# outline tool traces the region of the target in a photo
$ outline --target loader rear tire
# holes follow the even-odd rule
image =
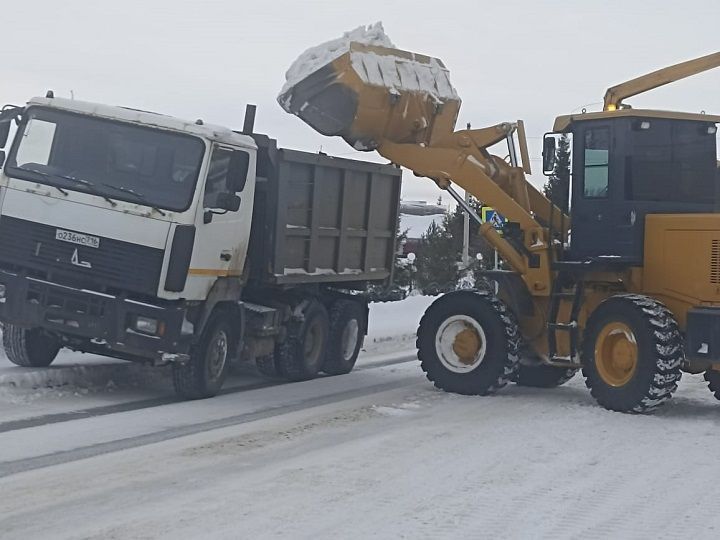
[[[325,359],[329,330],[328,314],[324,306],[316,300],[311,300],[303,311],[303,320],[291,323],[286,340],[276,347],[276,365],[280,376],[290,381],[300,381],[307,380],[317,377]]]
[[[55,359],[61,347],[60,341],[40,328],[24,328],[9,324],[4,324],[2,332],[3,346],[7,359],[14,364],[23,367],[48,367]]]
[[[713,394],[716,399],[720,400],[720,371],[713,370],[709,370],[704,373],[704,378],[708,383],[708,387]]]
[[[670,399],[681,377],[680,367],[684,357],[682,337],[673,315],[663,304],[652,298],[643,295],[625,294],[611,297],[602,302],[591,315],[586,326],[582,350],[583,374],[586,379],[586,385],[597,402],[606,408],[614,411],[642,413],[652,411]]]
[[[577,369],[552,366],[546,364],[542,364],[538,359],[533,358],[532,360],[525,361],[521,359],[519,367],[513,381],[520,386],[540,388],[553,388],[562,385],[572,379],[578,371]]]
[[[459,291],[444,294],[429,307],[422,318],[418,329],[416,345],[421,366],[427,377],[438,389],[466,395],[485,395],[493,393],[506,385],[514,375],[519,365],[519,354],[520,336],[516,320],[501,300],[487,291]]]

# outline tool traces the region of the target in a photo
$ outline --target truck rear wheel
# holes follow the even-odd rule
[[[60,341],[56,338],[39,328],[24,328],[6,323],[3,327],[3,347],[8,360],[19,366],[26,367],[47,367],[54,361],[61,347]]]
[[[303,311],[303,321],[291,323],[286,340],[276,348],[276,365],[281,376],[291,381],[299,381],[311,379],[317,376],[324,362],[329,332],[328,314],[324,306],[316,300],[311,300]]]
[[[230,362],[233,332],[228,321],[215,316],[206,327],[202,339],[191,351],[189,360],[183,364],[173,364],[173,380],[176,393],[184,399],[201,399],[215,396],[220,390],[225,380]]]
[[[331,306],[329,317],[329,336],[326,356],[322,369],[326,374],[334,375],[347,374],[353,369],[363,343],[366,324],[366,319],[364,307],[360,302],[349,300],[338,300]]]
[[[682,339],[675,319],[664,305],[650,297],[629,294],[614,296],[602,302],[589,318],[585,331],[582,350],[583,370],[587,386],[598,403],[608,409],[621,412],[649,412],[668,400],[676,389],[681,376],[680,366],[684,356]]]
[[[267,377],[274,378],[279,376],[278,370],[276,365],[274,355],[268,355],[266,356],[258,357],[255,361],[256,367],[260,374]]]
[[[465,395],[487,395],[503,387],[512,379],[518,367],[520,335],[515,318],[499,298],[486,291],[459,291],[443,295],[430,306],[423,316],[418,330],[417,347],[422,369],[437,388]]]

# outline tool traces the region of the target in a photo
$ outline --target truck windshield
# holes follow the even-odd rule
[[[6,175],[53,186],[61,190],[75,190],[99,195],[108,199],[117,199],[169,210],[182,211],[188,208],[191,202],[205,148],[202,140],[191,136],[99,118],[40,108],[30,108],[26,114],[7,162]]]

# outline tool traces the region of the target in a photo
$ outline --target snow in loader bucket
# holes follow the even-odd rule
[[[324,135],[342,137],[357,150],[374,150],[384,139],[400,143],[405,142],[414,143],[426,138],[432,128],[433,119],[442,108],[451,113],[453,125],[456,118],[460,100],[449,79],[448,71],[439,59],[396,49],[384,32],[380,22],[366,28],[360,27],[338,38],[307,50],[294,62],[286,74],[286,82],[278,97],[278,102],[286,111],[299,117],[314,129]]]

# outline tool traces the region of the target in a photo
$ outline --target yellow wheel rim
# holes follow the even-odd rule
[[[597,338],[595,346],[595,363],[598,373],[604,382],[615,387],[622,387],[631,380],[637,368],[638,360],[638,348],[634,333],[628,325],[620,322],[612,322],[603,327]]]
[[[458,333],[454,340],[452,348],[455,353],[458,357],[460,362],[466,365],[472,365],[476,360],[482,345],[481,339],[475,328],[469,327]]]

